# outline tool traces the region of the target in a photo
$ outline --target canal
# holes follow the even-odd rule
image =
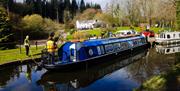
[[[135,88],[137,88],[146,80],[153,76],[169,70],[171,66],[175,64],[178,59],[180,59],[180,54],[178,53],[180,50],[180,46],[170,46],[166,47],[158,46],[155,48],[141,51],[127,55],[122,55],[121,57],[111,60],[110,59],[108,63],[104,63],[100,64],[87,68],[72,71],[68,72],[50,72],[44,69],[42,69],[38,67],[34,64],[32,63],[30,64],[14,65],[10,67],[6,68],[0,70],[0,91],[131,91]]]

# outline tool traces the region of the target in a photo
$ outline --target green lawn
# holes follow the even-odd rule
[[[79,31],[81,32],[85,32],[92,35],[100,36],[101,34],[101,29],[99,28],[94,28],[96,29],[89,30]]]
[[[20,49],[19,48],[15,49],[7,50],[0,50],[0,65],[3,64],[16,61],[18,60],[22,60],[21,61],[25,59],[29,59],[39,57],[41,56],[39,55],[29,57],[25,55],[25,49],[23,46],[22,51],[22,53],[20,53]],[[30,55],[32,55],[36,54],[41,53],[41,50],[46,47],[42,46],[39,46],[37,50],[36,49],[35,47],[31,47],[30,50]]]

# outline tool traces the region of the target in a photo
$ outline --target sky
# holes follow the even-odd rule
[[[90,2],[95,3],[96,3],[101,5],[102,9],[106,9],[105,8],[107,4],[108,3],[112,0],[83,0],[86,2],[92,3]],[[23,0],[15,0],[18,2],[23,2]],[[81,0],[79,0],[79,1],[80,1]]]

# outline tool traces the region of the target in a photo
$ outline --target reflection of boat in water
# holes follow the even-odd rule
[[[161,54],[171,54],[180,52],[180,44],[171,44],[173,45],[168,45],[164,46],[158,45],[156,47],[156,51]]]
[[[43,75],[42,75],[41,79],[36,83],[43,85],[44,85],[45,89],[49,89],[53,87],[55,89],[61,89],[66,88],[77,89],[81,87],[86,87],[98,79],[99,79],[110,73],[111,73],[117,70],[130,64],[139,60],[143,57],[146,56],[147,50],[143,51],[142,50],[135,53],[128,55],[122,55],[121,58],[116,59],[105,63],[99,64],[101,65],[91,67],[87,69],[77,71],[67,72],[55,72],[49,71]],[[47,88],[48,87],[50,88]]]
[[[117,56],[117,55],[126,51],[134,51],[139,48],[140,49],[145,49],[147,44],[144,36],[136,36],[135,37],[125,38],[121,39],[117,38],[97,39],[93,40],[89,40],[82,42],[67,42],[61,46],[58,50],[58,57],[59,57],[58,61],[54,63],[54,62],[46,60],[44,60],[42,66],[47,69],[50,70],[55,70],[71,68],[73,67],[76,68],[81,66],[79,65],[85,65],[83,64],[87,62],[94,63],[92,62],[98,63],[96,62],[101,62],[101,59],[107,57]],[[73,66],[77,66],[75,67]]]

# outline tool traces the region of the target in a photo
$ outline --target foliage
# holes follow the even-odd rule
[[[89,8],[100,9],[101,9],[101,6],[98,4],[91,4],[87,3],[88,6],[87,7],[84,1],[85,0],[81,0],[81,4],[80,2],[79,6],[77,0],[45,0],[23,0],[23,3],[17,3],[13,0],[0,0],[0,3],[2,3],[4,7],[9,9],[9,11],[20,15],[21,16],[29,15],[34,14],[38,14],[42,16],[42,17],[46,17],[57,21],[61,23],[64,23],[64,12],[69,12],[70,19],[73,19],[76,14],[85,10]]]
[[[167,73],[161,74],[157,76],[155,76],[144,82],[140,88],[133,90],[136,91],[157,91],[168,90],[168,88],[171,88],[170,84],[172,85],[174,81],[179,81],[178,78],[180,74],[180,64],[178,63],[172,67],[171,70],[170,69]],[[175,89],[179,89],[177,88],[172,88]]]
[[[96,14],[101,13],[101,10],[96,10],[98,9],[89,8],[91,9],[86,9],[83,13],[78,16],[77,15],[78,20],[91,20],[95,18]]]
[[[82,13],[85,9],[86,8],[84,0],[81,0],[80,5],[80,12]]]
[[[177,1],[177,9],[176,13],[177,13],[176,17],[177,21],[177,30],[180,30],[180,1]]]
[[[42,30],[43,20],[43,19],[40,15],[34,14],[32,15],[26,15],[22,20],[23,23],[25,24],[24,29],[27,30],[38,30],[36,31]]]
[[[89,35],[87,32],[75,32],[73,35],[73,39],[82,41],[88,39]]]
[[[52,32],[54,32],[62,29],[63,26],[62,26],[58,23],[55,22],[50,19],[46,18],[42,18],[41,16],[37,14],[32,14],[34,15],[29,15],[25,16],[22,20],[22,27],[24,31],[24,35],[30,35],[30,38],[34,39],[38,39],[47,38],[49,33]]]
[[[106,13],[99,13],[96,15],[96,19],[100,20],[106,23],[107,25],[108,23],[108,27],[113,27],[118,26],[120,22],[118,17],[114,17],[110,14]]]
[[[14,48],[15,43],[14,45],[14,43],[7,45],[6,44],[10,42],[15,42],[13,40],[13,36],[11,35],[13,35],[10,24],[9,23],[9,18],[7,14],[7,13],[4,8],[0,7],[0,49],[13,48]]]
[[[117,18],[118,21],[119,19],[119,24],[122,26],[130,26],[132,25],[138,27],[140,24],[145,23],[150,25],[151,26],[158,25],[158,27],[162,28],[166,27],[175,29],[176,19],[176,5],[179,6],[176,3],[176,0],[127,0],[123,1],[123,6],[121,5],[122,1],[123,0],[111,0],[110,4],[108,6],[107,4],[106,14],[108,14],[112,16],[110,17]],[[179,11],[180,10],[177,10],[177,15]],[[179,19],[178,17],[177,19]]]

